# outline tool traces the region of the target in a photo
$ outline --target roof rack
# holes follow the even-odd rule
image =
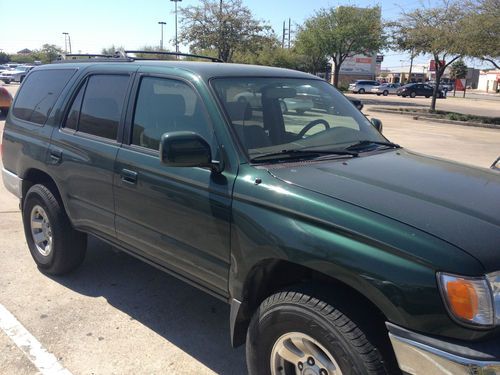
[[[60,59],[69,60],[82,59],[89,58],[87,59],[98,58],[116,58],[125,57],[123,56],[117,52],[116,51],[114,55],[106,54],[66,54],[60,55]]]
[[[213,57],[194,54],[190,54],[177,52],[172,52],[152,51],[130,50],[125,50],[120,57],[124,57],[129,58],[135,60],[159,60],[154,58],[149,59],[147,58],[140,58],[128,55],[130,52],[135,54],[137,53],[154,55],[179,56],[197,58],[210,60],[213,62],[223,62],[221,59]]]

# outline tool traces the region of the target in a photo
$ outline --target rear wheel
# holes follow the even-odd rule
[[[416,97],[416,93],[415,92],[411,92],[410,95],[411,98],[415,98]]]
[[[44,273],[57,275],[66,273],[76,268],[83,262],[86,250],[87,235],[73,229],[63,207],[50,190],[45,185],[37,184],[30,188],[25,198],[22,212],[25,235],[28,246],[32,256],[39,269]]]
[[[369,340],[361,328],[342,312],[323,300],[314,297],[308,293],[287,291],[274,294],[265,300],[254,315],[249,327],[246,349],[249,374],[257,375],[319,374],[324,375],[353,374],[372,375],[387,374],[380,352]]]
[[[359,95],[360,94],[364,94],[365,93],[365,89],[361,88],[358,90]]]
[[[387,96],[388,95],[388,91],[386,90],[383,91],[383,96]]]

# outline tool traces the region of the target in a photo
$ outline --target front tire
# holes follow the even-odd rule
[[[86,234],[74,230],[61,203],[56,198],[52,192],[44,185],[36,184],[29,189],[24,201],[22,213],[25,235],[30,252],[39,269],[45,273],[53,275],[63,274],[73,270],[83,262],[86,251],[87,238]]]
[[[362,88],[358,90],[359,95],[360,94],[364,94],[365,93],[365,89]]]
[[[380,352],[371,343],[361,328],[342,312],[326,302],[307,293],[286,291],[272,295],[263,302],[251,320],[247,336],[246,351],[249,374],[254,375],[302,374],[308,372],[328,375],[337,374],[376,375],[387,374]]]
[[[387,96],[388,95],[388,91],[386,90],[383,91],[383,96]]]
[[[416,93],[415,92],[411,92],[410,95],[411,98],[415,98],[416,97]]]

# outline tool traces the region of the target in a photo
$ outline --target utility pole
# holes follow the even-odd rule
[[[70,54],[72,53],[71,40],[69,33],[68,34],[68,38],[69,50]]]
[[[64,35],[65,49],[65,53],[69,52],[68,51],[67,44],[67,37],[68,33],[66,32],[61,33]]]
[[[218,58],[224,61],[226,61],[225,60],[222,55],[223,39],[223,26],[222,28],[223,22],[223,0],[220,0],[219,13],[219,47]]]
[[[166,22],[160,21],[157,23],[161,25],[161,33],[160,46],[160,50],[163,51],[163,26],[166,25]]]
[[[172,1],[175,3],[175,42],[176,50],[177,54],[179,52],[178,35],[178,8],[177,3],[183,0],[169,0]]]
[[[412,73],[413,63],[415,55],[415,49],[413,48],[410,53],[411,55],[409,71],[409,77],[408,79],[410,84],[411,80],[411,77]]]
[[[290,49],[291,45],[291,18],[289,18],[288,33],[288,49]]]

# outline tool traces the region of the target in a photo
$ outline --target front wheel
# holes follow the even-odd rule
[[[415,98],[416,97],[416,93],[415,92],[411,92],[410,95],[411,98]]]
[[[360,94],[364,94],[365,93],[365,89],[362,88],[358,90],[359,95]]]
[[[347,316],[331,305],[306,293],[289,291],[275,294],[265,300],[254,315],[249,327],[246,346],[248,371],[252,375],[262,375],[317,374],[326,375],[351,374],[376,375],[387,374],[380,352],[368,339],[364,332]]]
[[[383,91],[383,96],[387,96],[388,95],[388,91],[386,90]]]
[[[83,261],[85,256],[87,239],[86,234],[74,230],[67,216],[63,206],[46,186],[37,183],[28,190],[23,206],[22,215],[26,240],[33,259],[41,271],[48,274],[57,275],[66,273],[78,267]]]

